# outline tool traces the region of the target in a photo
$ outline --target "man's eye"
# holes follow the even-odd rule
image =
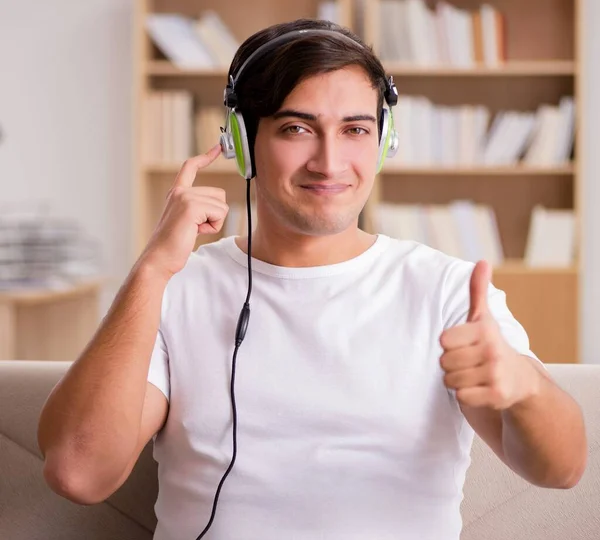
[[[350,128],[347,130],[350,134],[355,135],[362,135],[367,133],[369,132],[365,129],[361,127],[352,127],[354,128]]]
[[[285,128],[284,131],[285,132],[292,134],[299,134],[303,132],[304,128],[303,128],[300,126],[296,125],[292,125]]]

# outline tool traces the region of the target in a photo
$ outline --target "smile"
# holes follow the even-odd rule
[[[330,194],[337,194],[342,192],[349,188],[349,185],[345,184],[328,184],[330,185],[322,184],[315,184],[311,185],[304,185],[300,187],[311,192],[315,194],[321,194],[325,195]]]

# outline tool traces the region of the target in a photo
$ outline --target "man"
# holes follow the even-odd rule
[[[237,107],[245,121],[256,192],[258,221],[252,236],[252,315],[234,367],[231,363],[239,311],[247,293],[248,238],[230,237],[193,251],[197,235],[220,231],[228,210],[223,189],[193,186],[196,172],[218,158],[220,146],[187,161],[176,178],[157,228],[118,294],[96,335],[49,397],[40,418],[39,443],[45,458],[44,476],[54,490],[77,503],[90,504],[104,500],[126,480],[142,449],[154,436],[159,472],[156,540],[194,539],[201,533],[214,540],[397,539],[458,540],[461,526],[459,509],[474,431],[478,433],[504,463],[534,485],[569,489],[581,479],[586,463],[586,439],[581,409],[551,378],[530,349],[525,331],[507,309],[504,294],[490,283],[490,267],[483,261],[474,266],[419,244],[366,233],[358,228],[358,217],[371,191],[380,155],[385,72],[372,52],[347,31],[326,22],[298,21],[271,27],[252,36],[240,48],[229,71],[233,77],[255,49],[281,35],[311,28],[330,29],[340,36],[299,35],[262,56],[236,81]],[[240,444],[237,459],[225,484],[223,475],[232,463],[232,434]],[[234,373],[236,407],[231,407],[229,391]]]

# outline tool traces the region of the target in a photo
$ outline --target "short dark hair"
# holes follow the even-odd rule
[[[360,38],[346,28],[330,21],[311,19],[299,19],[294,21],[272,25],[254,34],[244,41],[234,56],[229,71],[228,77],[235,76],[247,58],[260,46],[279,36],[292,31],[308,29],[324,29],[344,34],[356,42],[355,47],[345,39],[337,39],[333,36],[309,35],[285,43],[274,50],[252,62],[242,73],[236,84],[236,93],[238,97],[237,109],[244,117],[252,159],[254,164],[254,147],[259,119],[271,116],[280,109],[282,103],[298,84],[308,77],[337,70],[352,65],[362,67],[378,94],[378,103],[377,114],[380,115],[383,105],[385,89],[385,70],[370,46],[366,45]],[[253,176],[257,173],[253,169]]]

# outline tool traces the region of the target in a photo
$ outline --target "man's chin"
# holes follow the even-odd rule
[[[301,233],[312,236],[330,236],[340,234],[349,228],[356,220],[326,218],[312,218],[310,219],[296,219],[294,223],[296,230]]]

